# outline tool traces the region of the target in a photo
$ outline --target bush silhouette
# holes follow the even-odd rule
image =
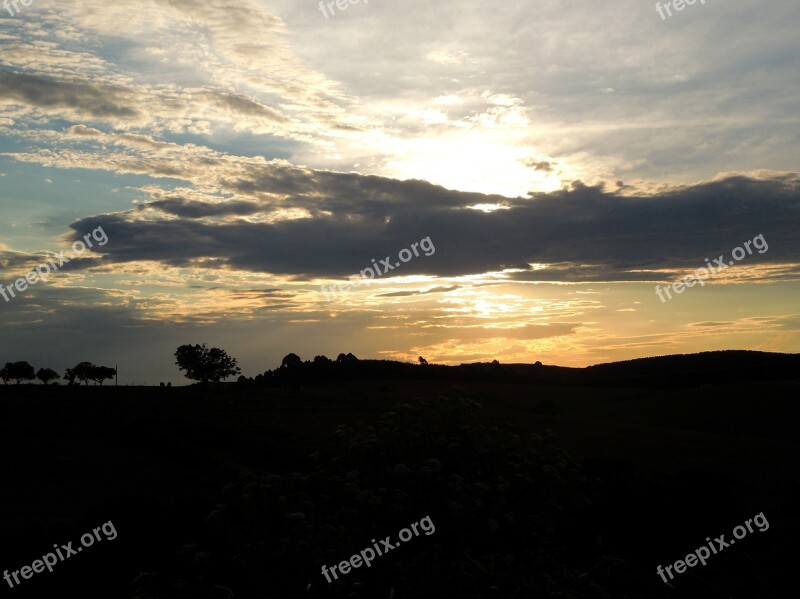
[[[180,345],[175,352],[176,364],[181,371],[185,371],[185,377],[197,381],[204,385],[210,382],[218,383],[222,380],[241,373],[235,358],[230,357],[224,350],[217,348],[209,348],[205,345]]]
[[[301,358],[297,354],[291,353],[284,357],[281,363],[281,368],[296,368],[301,366],[303,362]]]
[[[36,376],[43,384],[47,385],[51,381],[59,379],[60,375],[55,371],[51,369],[47,368],[40,368],[36,374]]]
[[[21,362],[10,363],[6,363],[3,369],[0,369],[0,378],[7,384],[10,379],[15,380],[18,386],[23,381],[31,381],[35,379],[36,375],[33,366],[23,360]]]

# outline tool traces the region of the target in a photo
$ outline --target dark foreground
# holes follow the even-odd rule
[[[800,409],[797,380],[630,388],[484,382],[378,380],[286,388],[226,389],[214,392],[188,388],[79,388],[3,387],[0,391],[0,445],[4,462],[0,500],[0,570],[16,571],[71,541],[75,549],[82,535],[112,521],[118,537],[99,541],[14,587],[0,579],[0,594],[7,597],[202,598],[270,599],[327,597],[383,599],[426,598],[753,598],[784,597],[797,588]],[[367,548],[428,516],[435,527],[329,584],[321,573]],[[665,584],[655,569],[671,565],[723,534],[729,543],[734,528],[762,513],[770,528],[754,531]]]

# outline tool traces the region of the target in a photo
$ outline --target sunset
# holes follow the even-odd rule
[[[487,427],[508,422],[538,436],[554,430],[583,476],[592,481],[594,460],[651,459],[667,449],[646,431],[633,434],[652,443],[647,449],[616,446],[655,412],[584,411],[592,387],[607,401],[662,401],[659,388],[683,406],[685,385],[727,385],[770,403],[759,416],[788,429],[746,428],[756,410],[721,404],[702,417],[702,443],[716,443],[718,413],[728,414],[730,447],[755,434],[771,467],[796,474],[772,490],[776,508],[797,499],[797,409],[785,399],[796,393],[800,329],[800,42],[800,6],[795,0],[672,0],[668,2],[338,0],[116,0],[7,0],[0,8],[0,364],[4,364],[0,402],[53,402],[52,425],[97,401],[107,417],[170,429],[190,416],[164,398],[201,406],[210,421],[246,426],[216,404],[252,405],[255,420],[317,440],[339,429],[379,417],[372,396],[390,416],[440,396],[479,403]],[[130,597],[224,597],[280,597],[414,597],[443,596],[451,581],[426,587],[406,570],[386,588],[318,576],[322,561],[296,559],[285,568],[316,568],[314,581],[259,582],[220,567],[218,581],[180,595],[133,585]],[[463,583],[479,597],[598,596],[539,565],[556,583],[505,581]],[[412,542],[423,552],[446,541],[446,517],[432,508],[399,519],[437,529]],[[658,574],[647,562],[647,583],[670,589],[669,597],[724,596],[725,582],[707,583],[721,594],[702,595]],[[589,423],[619,418],[601,457],[588,446]],[[294,417],[259,412],[274,393],[291,406],[297,384],[303,407]],[[5,406],[8,434],[38,427],[28,409]],[[662,597],[646,586],[616,587],[601,577],[591,579],[610,596]],[[699,525],[674,541],[687,551],[722,524]],[[150,570],[182,580],[196,580],[161,563],[119,574],[116,583]],[[657,424],[676,428],[664,440],[693,428],[683,407]],[[33,500],[34,480],[17,498],[0,496],[3,518],[15,519],[10,506]],[[730,586],[764,598],[781,583],[759,570],[764,587]],[[74,514],[49,514],[30,526],[77,517],[72,536],[94,529]],[[664,463],[638,464],[673,491]],[[161,391],[169,416],[136,403]],[[313,447],[286,441],[279,454],[316,455]],[[125,518],[97,515],[109,540]],[[228,470],[205,489],[210,511]],[[638,553],[618,538],[619,544],[595,557]],[[2,568],[30,559],[6,548]],[[739,457],[706,457],[730,465],[730,478]],[[618,579],[638,582],[638,564]],[[7,451],[20,452],[23,441],[7,441]],[[25,596],[11,578],[5,592]],[[258,473],[288,468],[289,458]],[[761,488],[765,479],[735,482]],[[318,406],[339,406],[323,417]],[[570,572],[590,571],[570,561]]]

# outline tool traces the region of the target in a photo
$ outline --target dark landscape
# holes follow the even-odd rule
[[[638,360],[578,369],[539,365],[478,364],[444,367],[361,360],[289,362],[255,380],[243,378],[237,383],[167,387],[0,385],[0,436],[5,464],[0,504],[3,525],[0,566],[11,571],[111,520],[119,535],[3,593],[13,597],[248,598],[531,598],[782,597],[791,586],[796,558],[800,413],[800,355],[752,352],[716,352]],[[428,515],[436,530],[328,584],[319,569],[335,564]],[[677,560],[761,512],[770,524],[665,585],[655,571]]]

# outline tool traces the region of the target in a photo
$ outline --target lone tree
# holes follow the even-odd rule
[[[419,356],[418,360],[420,365],[424,366],[427,365],[428,365],[428,361],[424,358],[425,357]]]
[[[182,345],[175,351],[176,364],[181,371],[185,371],[185,376],[192,380],[198,381],[205,385],[210,381],[217,383],[224,379],[242,373],[235,358],[230,357],[224,350],[217,348],[209,348],[204,344],[202,345]]]
[[[94,379],[93,375],[95,370],[97,367],[90,362],[82,362],[67,371],[71,376],[71,383],[76,378],[88,386],[89,381]]]
[[[90,378],[101,386],[106,379],[112,379],[116,376],[116,371],[114,368],[103,366],[96,366],[91,369],[90,374]]]
[[[0,370],[0,378],[7,384],[10,379],[15,380],[18,386],[23,380],[30,381],[36,378],[35,370],[28,362],[22,361],[20,362],[10,363],[6,363],[3,369]]]
[[[37,371],[36,376],[44,385],[48,385],[51,381],[59,379],[60,375],[55,371],[49,368],[41,368]]]

